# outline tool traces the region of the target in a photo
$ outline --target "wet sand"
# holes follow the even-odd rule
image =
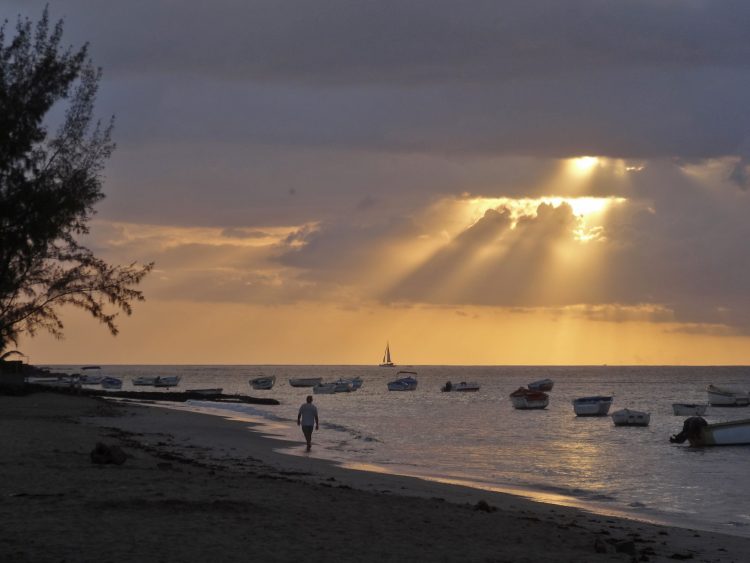
[[[315,457],[315,448],[310,456],[289,456],[274,451],[291,445],[247,430],[250,424],[201,414],[51,393],[38,393],[22,397],[0,396],[0,527],[0,561],[89,561],[323,561],[578,561],[750,561],[750,539],[595,515],[582,510],[533,502],[519,497],[393,475],[347,470]],[[94,465],[89,454],[97,442],[120,446],[128,456],[123,465]]]

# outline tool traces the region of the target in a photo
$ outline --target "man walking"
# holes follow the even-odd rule
[[[298,413],[297,424],[301,427],[307,443],[307,451],[311,451],[311,440],[313,429],[313,423],[315,426],[315,431],[319,429],[318,409],[312,404],[313,400],[312,395],[308,395],[305,403],[301,405]]]

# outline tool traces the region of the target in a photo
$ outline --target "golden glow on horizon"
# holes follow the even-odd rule
[[[97,330],[89,316],[77,310],[65,309],[66,341],[57,340],[45,334],[23,339],[19,346],[35,364],[137,363],[152,364],[377,364],[382,356],[382,342],[389,339],[396,364],[518,365],[645,364],[705,365],[750,363],[750,337],[683,331],[683,325],[665,320],[655,323],[645,319],[621,322],[613,309],[605,318],[588,310],[505,309],[492,307],[389,307],[372,303],[357,309],[344,309],[334,304],[301,303],[273,306],[150,300],[138,305],[134,316],[121,319],[121,334],[113,339],[106,330]]]

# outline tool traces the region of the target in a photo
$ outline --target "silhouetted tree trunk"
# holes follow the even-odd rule
[[[153,264],[120,266],[107,264],[79,243],[79,237],[89,232],[88,224],[94,212],[94,205],[103,198],[101,170],[115,147],[111,139],[112,120],[105,124],[93,120],[93,109],[101,71],[92,65],[85,46],[78,50],[61,48],[63,26],[61,21],[51,28],[47,9],[34,28],[29,20],[18,20],[13,38],[7,37],[7,24],[0,28],[0,352],[23,333],[32,334],[44,329],[61,338],[64,326],[57,313],[60,306],[68,304],[84,309],[116,335],[115,319],[119,312],[131,314],[131,303],[143,299],[142,292],[133,289],[152,268]],[[49,134],[44,119],[53,105],[62,101],[68,105],[63,120],[55,134]]]

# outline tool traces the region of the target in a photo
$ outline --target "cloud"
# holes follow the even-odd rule
[[[749,6],[743,1],[635,1],[619,3],[586,0],[526,2],[517,1],[460,3],[444,0],[383,1],[259,1],[181,2],[177,10],[172,2],[135,1],[98,11],[93,0],[79,0],[52,7],[53,16],[65,15],[68,41],[91,41],[93,57],[106,70],[101,95],[102,112],[119,115],[118,139],[123,146],[181,142],[342,148],[399,153],[565,157],[584,154],[637,158],[674,156],[707,157],[734,155],[749,142],[750,118],[744,108],[750,89]],[[9,10],[37,16],[45,2],[11,3]],[[300,188],[285,185],[284,193]]]

